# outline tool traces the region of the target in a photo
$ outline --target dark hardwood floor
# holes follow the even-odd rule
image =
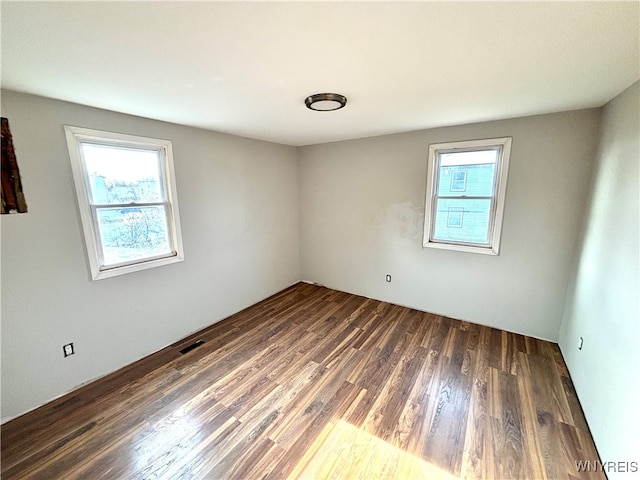
[[[603,473],[579,473],[574,462],[598,458],[559,348],[552,343],[307,284],[300,283],[189,338],[1,426],[2,479],[233,479],[334,478],[443,479],[466,478],[501,479],[549,479],[604,478]],[[179,351],[200,338],[205,343],[183,355]]]

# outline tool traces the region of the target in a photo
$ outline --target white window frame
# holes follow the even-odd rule
[[[64,125],[65,132],[79,209],[92,279],[97,280],[134,272],[183,261],[184,259],[173,159],[172,145],[171,141]],[[114,265],[103,266],[102,244],[100,240],[96,212],[100,206],[92,205],[90,197],[89,177],[85,164],[81,147],[81,143],[86,143],[123,148],[154,150],[160,154],[166,200],[157,204],[167,204],[167,224],[169,239],[173,252],[166,256],[152,257]],[[112,207],[121,205],[108,205]]]
[[[504,210],[507,180],[512,138],[508,137],[496,138],[431,144],[429,146],[424,230],[423,247],[451,250],[482,254],[499,255]],[[462,242],[437,240],[433,238],[435,228],[437,191],[440,155],[448,153],[466,152],[489,149],[496,149],[498,152],[495,172],[494,193],[490,198],[492,202],[489,221],[488,244],[478,244]],[[462,194],[461,198],[468,197]]]

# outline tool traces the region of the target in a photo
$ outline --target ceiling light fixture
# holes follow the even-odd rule
[[[346,97],[342,95],[334,93],[322,93],[309,96],[305,99],[305,104],[309,109],[317,111],[331,111],[341,109],[346,105],[347,101]]]

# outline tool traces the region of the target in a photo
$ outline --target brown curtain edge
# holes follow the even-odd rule
[[[9,125],[8,119],[4,117],[0,117],[2,142],[0,174],[1,174],[0,192],[1,200],[1,214],[9,214],[13,209],[19,213],[23,213],[27,212],[27,206],[25,197],[22,188],[21,178]]]

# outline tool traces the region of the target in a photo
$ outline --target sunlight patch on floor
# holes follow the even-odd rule
[[[369,480],[394,478],[403,479],[458,480],[456,476],[372,435],[340,419],[337,423],[328,423],[287,478],[304,480],[335,479],[365,479]]]

